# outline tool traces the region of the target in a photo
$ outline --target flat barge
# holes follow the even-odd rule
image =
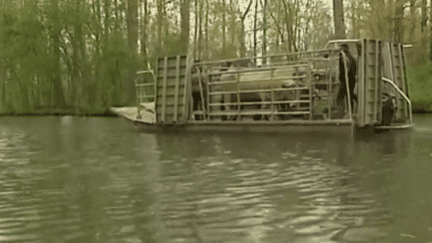
[[[377,131],[407,129],[413,126],[411,104],[405,68],[404,45],[370,39],[332,40],[321,50],[281,54],[247,58],[203,62],[195,61],[188,56],[180,56],[159,58],[154,71],[138,71],[135,81],[137,96],[137,107],[111,107],[111,111],[128,121],[141,130],[148,132],[200,131],[251,132],[291,132],[340,132],[353,133],[359,130],[372,130]]]

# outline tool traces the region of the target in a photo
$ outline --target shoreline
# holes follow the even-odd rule
[[[118,115],[117,115],[108,109],[106,111],[102,112],[95,112],[93,113],[89,112],[87,113],[79,112],[68,110],[60,111],[62,110],[52,110],[54,111],[46,110],[42,110],[30,112],[14,112],[0,113],[0,117],[25,117],[48,116],[66,116],[89,117],[118,117]],[[412,114],[415,115],[425,115],[432,114],[432,110],[428,110],[423,108],[413,108],[412,110]]]
[[[46,116],[67,116],[88,117],[117,117],[117,115],[109,110],[108,108],[107,110],[106,110],[102,112],[82,112],[71,110],[40,110],[24,112],[10,112],[0,113],[0,117],[25,117]]]

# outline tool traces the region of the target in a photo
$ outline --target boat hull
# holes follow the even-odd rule
[[[350,134],[353,132],[354,124],[351,120],[334,120],[330,121],[320,120],[322,121],[300,120],[274,121],[189,121],[185,123],[169,124],[156,124],[153,119],[148,119],[148,117],[152,115],[145,111],[141,111],[141,118],[137,118],[137,111],[136,107],[131,107],[127,108],[111,108],[111,111],[131,124],[141,131],[148,132],[245,132],[268,133],[310,133],[312,132],[327,133],[331,134],[336,133]],[[134,109],[135,113],[132,112]]]

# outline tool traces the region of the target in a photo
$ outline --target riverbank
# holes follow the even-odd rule
[[[407,69],[407,74],[409,85],[411,102],[412,102],[413,113],[419,114],[432,113],[432,65],[428,63],[428,64],[421,65],[409,67]]]
[[[432,64],[427,64],[407,67],[407,74],[413,111],[414,114],[432,114]],[[92,110],[74,109],[63,109],[48,107],[44,107],[29,111],[17,112],[9,111],[0,113],[0,116],[91,116],[112,117],[117,116],[107,108],[96,109]]]
[[[5,116],[81,116],[86,117],[84,116],[101,117],[116,117],[117,115],[109,110],[108,108],[105,110],[99,110],[87,111],[72,109],[66,109],[50,108],[52,109],[46,108],[42,108],[44,109],[39,109],[31,111],[19,112],[6,112],[0,113],[0,117]]]

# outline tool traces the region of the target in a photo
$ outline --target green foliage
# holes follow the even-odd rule
[[[410,83],[410,96],[412,102],[413,110],[417,112],[432,112],[432,66],[429,62],[429,64],[418,66],[413,66],[407,69],[407,76]]]
[[[322,48],[332,34],[332,9],[321,0],[289,0],[267,1],[267,7],[263,7],[264,0],[255,5],[244,15],[250,0],[237,1],[225,0],[198,0],[180,1],[138,0],[137,19],[129,19],[128,0],[95,0],[89,1],[59,0],[8,1],[0,0],[2,6],[0,10],[0,113],[31,113],[37,110],[63,109],[81,114],[104,112],[110,106],[126,105],[133,74],[137,70],[152,67],[158,57],[185,54],[191,51],[184,47],[187,42],[196,59],[205,60],[236,58],[245,54],[251,57],[257,49],[257,55]],[[401,0],[388,1],[376,0],[344,0],[348,36],[357,38],[404,39],[417,44],[407,54],[409,59],[422,64],[426,63],[430,44],[430,12],[424,0],[409,1]],[[431,68],[426,64],[409,70],[409,78],[413,80],[410,88],[415,106],[431,110],[432,106],[428,92],[431,88],[428,82]],[[189,26],[181,20],[181,8],[184,3],[189,3],[190,13]],[[247,51],[241,50],[244,37]],[[185,39],[184,32],[189,32],[189,38]],[[257,38],[254,44],[252,39],[254,34]],[[401,7],[405,7],[405,11],[401,12]],[[258,6],[256,15],[254,7]],[[255,17],[257,24],[254,28]]]

